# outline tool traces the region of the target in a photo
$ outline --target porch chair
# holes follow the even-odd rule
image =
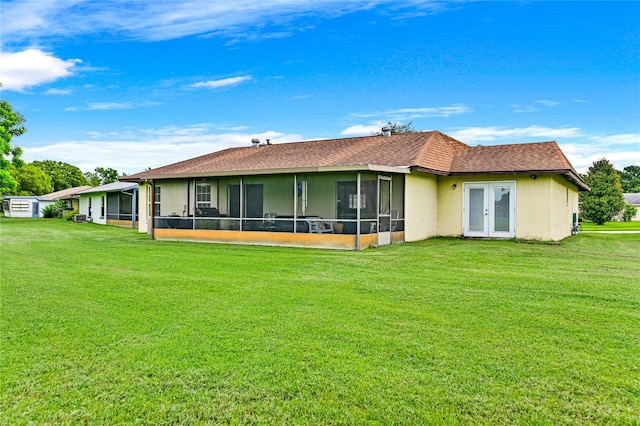
[[[309,233],[334,233],[333,222],[325,222],[320,219],[322,218],[315,218],[317,219],[307,220],[309,227]]]
[[[271,226],[275,225],[276,212],[265,212],[263,216],[263,225]]]
[[[390,227],[391,232],[395,231],[397,227],[398,223],[399,213],[397,210],[391,210],[391,229]]]

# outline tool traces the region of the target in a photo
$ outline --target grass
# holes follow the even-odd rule
[[[52,220],[0,219],[1,255],[1,301],[0,424],[471,424],[639,424],[640,414],[640,234],[579,234],[558,245],[440,239],[355,252],[151,241],[133,230]]]
[[[581,230],[586,231],[640,231],[640,221],[620,222],[607,222],[602,225],[598,225],[592,222],[583,221],[581,226]]]

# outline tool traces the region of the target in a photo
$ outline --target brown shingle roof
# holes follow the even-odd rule
[[[516,172],[573,170],[572,166],[564,156],[555,142],[534,143],[471,147],[458,153],[452,161],[451,173],[476,173],[499,172]]]
[[[559,173],[580,186],[586,187],[555,142],[471,147],[438,131],[432,131],[381,136],[374,136],[276,144],[253,147],[231,148],[128,176],[122,180],[133,181],[152,179],[250,174],[288,172],[295,170],[334,168],[359,168],[366,169],[371,166],[410,168],[445,175],[454,174],[539,172]]]
[[[389,137],[375,136],[265,145],[256,147],[234,148],[227,149],[129,176],[125,180],[146,179],[170,177],[212,175],[234,172],[272,171],[310,168],[363,166],[372,165],[396,167],[420,167],[436,172],[447,173],[456,152],[466,149],[467,145],[437,131],[393,135]]]

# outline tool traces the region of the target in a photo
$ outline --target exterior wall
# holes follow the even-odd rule
[[[573,218],[574,212],[577,220],[579,209],[578,203],[579,197],[578,187],[560,176],[555,176],[552,185],[552,190],[554,194],[552,208],[552,221],[551,240],[560,240],[570,236],[573,223]]]
[[[307,176],[307,205],[304,215],[315,215],[323,218],[332,219],[336,217],[336,207],[335,203],[336,197],[336,183],[340,180],[344,180],[345,175],[335,174],[317,174]],[[303,215],[302,208],[302,196],[298,196],[297,201],[298,205],[297,212],[298,215]],[[304,176],[298,176],[298,183],[304,180]],[[355,174],[348,177],[355,179]],[[327,200],[333,200],[329,204]]]
[[[101,192],[99,193],[92,193],[80,195],[79,205],[80,203],[79,213],[87,215],[87,220],[99,224],[106,225],[106,192]],[[91,212],[89,212],[89,206],[91,203]]]
[[[150,217],[151,213],[150,208],[153,208],[149,205],[153,203],[152,189],[152,185],[145,183],[141,183],[139,186],[139,191],[137,211],[138,211],[138,231],[141,233],[150,233]]]
[[[34,217],[33,212],[34,204],[38,204],[38,217],[42,217],[42,209],[43,205],[41,205],[37,198],[29,198],[25,197],[23,198],[6,198],[9,202],[9,210],[3,210],[6,217],[21,218],[30,218]],[[17,209],[17,202],[22,206],[26,201],[28,204],[28,210]]]
[[[160,181],[156,182],[156,186],[161,188],[161,216],[167,216],[173,214],[177,214],[181,216],[186,216],[188,213],[189,204],[195,204],[195,200],[193,198],[195,193],[191,185],[191,199],[189,200],[187,180],[168,180],[166,181]],[[212,185],[212,190],[215,186],[215,181]]]
[[[571,235],[571,228],[573,221],[573,213],[578,213],[578,190],[576,186],[557,175],[540,175],[534,180],[529,176],[518,179],[517,187],[516,226],[516,237],[524,239],[547,240],[558,241]]]
[[[462,236],[463,222],[463,183],[479,182],[516,181],[515,207],[516,211],[515,224],[515,238],[524,239],[554,241],[560,240],[571,235],[572,215],[578,212],[578,192],[577,187],[558,175],[539,175],[533,180],[530,175],[514,176],[510,175],[495,176],[445,177],[439,177],[438,200],[438,235],[443,236]]]
[[[413,173],[405,176],[405,241],[416,241],[426,239],[438,235],[438,181],[437,176],[417,173]]]
[[[463,184],[466,180],[456,177],[445,177],[439,176],[438,181],[438,236],[454,237],[463,235],[463,207],[462,207],[464,195],[463,188]]]

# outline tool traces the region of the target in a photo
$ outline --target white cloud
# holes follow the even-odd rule
[[[408,121],[419,118],[432,117],[449,117],[455,115],[465,114],[474,111],[471,107],[460,104],[449,105],[451,106],[433,107],[404,108],[381,111],[377,111],[362,113],[357,113],[351,114],[352,117],[357,118],[377,118],[386,122],[399,122]]]
[[[538,100],[534,102],[536,103],[544,106],[551,107],[559,105],[559,102],[550,100]]]
[[[377,123],[366,125],[357,125],[351,126],[341,131],[339,135],[346,136],[353,136],[370,135],[374,133],[380,132],[382,127],[387,123],[385,122],[377,122]]]
[[[208,123],[200,123],[182,127],[172,126],[154,129],[136,129],[130,128],[117,132],[102,133],[98,132],[88,132],[86,140],[77,140],[59,141],[44,146],[24,148],[23,159],[28,162],[36,160],[49,160],[60,161],[75,165],[84,171],[91,171],[98,167],[109,167],[128,174],[136,173],[150,167],[158,167],[231,147],[251,146],[251,139],[256,138],[263,140],[270,139],[272,144],[302,140],[300,135],[269,131],[257,133],[234,131],[224,131]]]
[[[253,78],[250,76],[241,76],[237,77],[226,78],[217,80],[210,80],[205,82],[201,82],[195,83],[190,85],[190,87],[197,88],[203,88],[214,89],[227,86],[234,85],[247,81],[251,80]]]
[[[543,138],[544,139],[559,139],[574,138],[583,136],[581,129],[576,127],[566,128],[554,128],[532,125],[532,126],[516,128],[503,128],[494,126],[462,128],[448,132],[449,135],[459,140],[470,144],[478,142],[487,142],[502,139],[509,139],[513,142],[517,142],[518,139]]]
[[[514,104],[510,106],[513,108],[513,112],[518,113],[530,113],[539,111],[539,108],[535,106],[529,105],[524,105]]]
[[[119,110],[133,109],[135,108],[149,106],[161,105],[161,103],[153,102],[147,102],[140,103],[124,102],[94,102],[82,107],[78,107],[74,106],[65,108],[65,111],[96,111]]]
[[[45,93],[45,94],[50,95],[69,95],[73,92],[71,90],[67,90],[59,89],[51,88],[53,89],[48,89]]]
[[[640,133],[631,133],[629,134],[621,134],[605,136],[600,136],[592,137],[592,139],[604,144],[616,144],[631,145],[635,145],[638,151],[640,152]]]
[[[81,62],[79,59],[73,59],[63,60],[56,57],[39,49],[29,49],[19,52],[0,52],[0,80],[5,90],[9,90],[22,91],[26,88],[41,84],[55,81],[61,78],[67,77],[73,74],[73,70],[76,65]]]
[[[586,145],[581,145],[565,144],[559,143],[560,147],[576,170],[581,173],[586,173],[593,163],[604,158],[610,161],[616,169],[621,170],[625,167],[631,165],[640,165],[640,150],[618,150],[614,147],[605,148],[601,147],[593,149]]]
[[[196,35],[205,36],[215,34],[234,38],[253,39],[260,33],[266,33],[261,37],[285,37],[293,32],[289,25],[292,19],[298,16],[312,14],[333,17],[369,8],[377,4],[385,4],[397,16],[401,16],[404,9],[417,7],[422,9],[436,11],[444,8],[431,0],[414,0],[402,6],[391,0],[327,0],[316,2],[302,2],[298,0],[249,0],[219,1],[183,0],[171,2],[171,7],[167,7],[167,2],[154,0],[117,1],[68,0],[59,1],[26,0],[19,2],[3,2],[3,12],[0,17],[3,30],[3,43],[57,36],[66,37],[100,33],[105,37],[111,36],[145,40],[166,40]],[[269,31],[265,31],[266,26],[286,27]]]
[[[101,103],[91,103],[84,107],[69,107],[64,110],[69,111],[77,111],[84,110],[88,111],[93,110],[113,110],[132,109],[133,107],[132,103],[109,102],[103,102]]]

